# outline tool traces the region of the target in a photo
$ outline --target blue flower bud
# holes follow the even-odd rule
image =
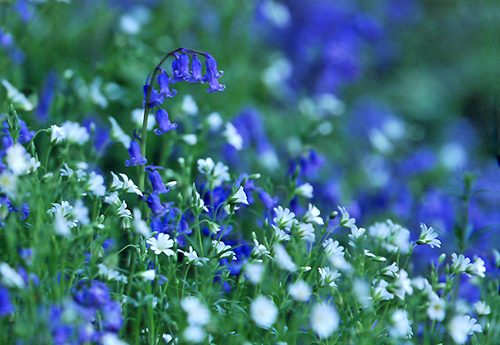
[[[124,163],[128,167],[132,166],[145,165],[147,161],[145,157],[142,156],[140,149],[139,143],[136,141],[132,141],[128,150],[130,157],[131,158]]]
[[[153,193],[158,194],[167,193],[168,191],[162,179],[160,174],[155,168],[151,167],[147,167],[149,180],[150,180],[153,189]]]

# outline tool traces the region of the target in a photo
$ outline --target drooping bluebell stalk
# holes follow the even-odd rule
[[[165,55],[156,66],[148,77],[144,86],[144,113],[141,134],[140,156],[144,158],[144,163],[139,165],[145,165],[147,134],[147,127],[148,115],[150,110],[156,108],[155,115],[159,128],[155,129],[155,134],[160,135],[176,128],[176,124],[172,123],[169,118],[166,110],[159,108],[167,98],[174,97],[177,93],[176,89],[171,89],[170,85],[183,81],[191,83],[208,83],[209,87],[207,91],[208,93],[223,91],[226,87],[219,83],[218,79],[224,75],[222,71],[217,70],[217,62],[210,54],[185,48],[178,48]],[[172,71],[170,76],[162,66],[170,57],[174,57],[172,64]],[[141,169],[139,179],[139,188],[143,190],[145,182],[145,169]],[[203,74],[203,65],[198,57],[205,57],[205,74]],[[156,90],[154,86],[156,80],[160,90]]]

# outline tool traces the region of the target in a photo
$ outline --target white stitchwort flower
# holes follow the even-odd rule
[[[156,275],[155,271],[154,269],[150,269],[139,273],[139,277],[140,276],[145,280],[149,281],[153,281],[155,279]]]
[[[289,285],[288,291],[290,295],[294,300],[302,302],[307,302],[309,299],[312,293],[312,289],[311,288],[306,282],[302,280],[298,280],[298,281]]]
[[[260,327],[266,329],[270,328],[275,322],[278,315],[278,310],[272,300],[264,296],[257,296],[252,302],[250,308],[250,314],[255,323]]]
[[[356,221],[355,219],[350,217],[350,215],[346,209],[344,207],[338,206],[339,212],[340,210],[341,216],[340,225],[342,225],[344,227],[351,229],[354,227],[356,227],[355,223]]]
[[[22,145],[18,143],[16,143],[7,148],[6,153],[6,158],[5,158],[7,165],[10,170],[15,175],[22,175],[28,172],[30,165],[30,158],[31,158]]]
[[[150,250],[154,251],[155,255],[159,255],[163,253],[167,256],[172,256],[176,253],[170,248],[173,248],[174,244],[174,240],[170,238],[169,234],[161,233],[159,235],[158,233],[158,238],[152,237],[146,241],[150,246]]]
[[[431,320],[442,321],[444,320],[445,314],[446,304],[444,300],[440,298],[439,297],[438,295],[433,292],[429,294],[430,300],[429,306],[427,310],[427,314]]]
[[[294,225],[296,221],[295,218],[295,214],[292,212],[287,208],[283,208],[282,206],[278,206],[278,207],[273,209],[275,213],[275,218],[273,218],[274,223],[276,223],[279,228],[288,230]]]
[[[262,263],[256,262],[254,263],[249,263],[245,265],[245,275],[251,283],[255,285],[259,284],[262,280],[264,271],[264,266]]]
[[[448,327],[448,331],[450,335],[457,344],[464,344],[467,340],[468,336],[473,334],[475,332],[482,332],[482,328],[481,325],[477,324],[477,320],[467,315],[457,315],[449,322]]]
[[[184,298],[181,302],[181,306],[184,311],[188,314],[188,322],[190,325],[205,326],[210,320],[210,312],[206,306],[196,297],[192,296]]]
[[[150,237],[150,229],[147,224],[142,218],[141,212],[138,208],[134,208],[133,213],[133,228],[136,232],[142,236],[146,237]]]
[[[273,248],[274,248],[274,258],[276,263],[279,267],[283,269],[291,272],[295,272],[297,269],[297,267],[290,256],[289,255],[283,245],[279,244],[275,244]]]
[[[129,135],[127,135],[119,125],[117,121],[112,117],[108,118],[111,124],[111,133],[110,131],[111,138],[119,142],[127,149],[129,148],[131,143],[131,139]]]
[[[308,242],[314,242],[315,238],[315,231],[313,225],[309,223],[300,223],[298,226],[297,231],[298,237],[305,240]]]
[[[471,260],[462,254],[457,255],[456,253],[452,253],[452,264],[451,268],[455,274],[462,273],[466,273],[470,268],[471,264]]]
[[[106,189],[104,185],[104,178],[100,175],[92,171],[89,175],[89,178],[87,188],[90,192],[96,196],[101,197],[106,193]]]
[[[9,287],[23,288],[25,285],[23,278],[18,274],[16,270],[15,270],[6,263],[0,263],[0,281],[5,285]]]
[[[120,218],[125,219],[133,219],[132,214],[129,209],[128,211],[127,205],[125,201],[122,201],[116,213]]]
[[[64,133],[65,140],[71,143],[76,143],[74,144],[82,145],[88,141],[90,136],[86,128],[80,125],[78,122],[67,121],[62,124],[61,128]]]
[[[335,281],[340,275],[339,271],[335,270],[332,270],[328,267],[319,267],[318,269],[320,276],[320,283],[323,287],[327,285],[333,288],[334,288],[338,287]]]
[[[237,260],[236,254],[232,251],[231,250],[231,246],[227,245],[223,242],[222,241],[212,240],[212,244],[216,250],[217,255],[218,254],[222,254],[220,256],[220,258],[228,257],[226,258],[232,258],[233,262]]]
[[[476,301],[478,302],[474,303],[474,308],[477,314],[480,315],[489,315],[491,312],[491,308],[483,301]]]
[[[311,311],[310,318],[311,327],[320,339],[328,338],[338,327],[340,320],[336,310],[334,307],[324,302],[321,302],[313,307]]]
[[[485,267],[485,263],[481,258],[477,257],[476,257],[474,261],[469,267],[467,271],[469,273],[472,275],[478,276],[482,278],[486,277],[485,276],[486,269]]]
[[[395,278],[399,277],[399,272],[398,274],[399,268],[396,264],[397,263],[393,263],[389,266],[387,266],[382,269],[381,274],[390,277]]]
[[[392,315],[391,319],[392,323],[392,327],[389,330],[390,335],[394,338],[411,338],[412,334],[411,322],[408,318],[408,313],[404,310],[396,310]]]
[[[243,147],[243,139],[239,133],[238,132],[235,126],[228,122],[229,123],[226,123],[225,129],[223,133],[224,138],[227,140],[228,144],[232,146],[237,150],[241,150]]]
[[[413,293],[413,288],[411,285],[411,281],[408,277],[408,273],[405,270],[401,269],[399,273],[399,276],[396,280],[394,285],[395,289],[394,290],[394,294],[403,300],[405,296],[405,294],[412,295]]]
[[[296,188],[296,191],[295,191],[297,195],[307,198],[312,198],[313,196],[313,188],[311,184],[309,183],[305,183]]]
[[[200,258],[195,250],[190,246],[189,247],[188,251],[184,251],[179,249],[178,252],[180,252],[184,255],[188,262],[196,266],[202,266],[204,262],[208,261],[208,258]]]
[[[373,298],[376,299],[386,300],[390,300],[394,298],[394,295],[390,293],[387,289],[389,285],[389,283],[382,279],[381,280],[375,281],[373,283],[374,287],[373,288]]]
[[[437,238],[437,234],[432,227],[427,227],[424,223],[420,224],[421,232],[421,233],[418,240],[417,239],[417,244],[429,244],[432,248],[436,247],[440,248],[441,246],[441,242]]]
[[[238,190],[228,199],[228,202],[231,204],[242,204],[249,205],[247,198],[247,196],[242,186],[240,186]]]
[[[202,343],[205,338],[205,332],[203,328],[199,326],[195,325],[190,325],[183,331],[182,335],[184,339],[185,340],[190,343]]]
[[[320,210],[315,206],[311,204],[308,205],[308,210],[304,216],[303,221],[307,223],[314,223],[318,225],[323,225],[324,223],[323,219],[320,216]]]
[[[56,144],[58,144],[64,141],[65,139],[65,133],[62,128],[56,125],[51,125],[51,130],[50,128],[51,136],[51,142],[53,142]]]

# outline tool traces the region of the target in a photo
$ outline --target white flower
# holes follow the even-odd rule
[[[411,338],[412,334],[411,322],[408,318],[407,312],[404,310],[396,310],[392,315],[391,319],[392,321],[392,326],[389,330],[390,334],[393,338]]]
[[[429,244],[432,248],[436,247],[440,248],[441,246],[441,242],[437,238],[437,234],[432,227],[427,227],[424,223],[420,224],[421,232],[420,237],[419,235],[419,240],[417,240],[417,244]]]
[[[214,131],[218,130],[222,125],[223,124],[223,120],[220,114],[216,112],[212,112],[214,113],[210,113],[207,117],[207,122],[211,130]]]
[[[187,342],[194,343],[201,343],[205,338],[205,332],[203,328],[199,326],[193,325],[189,325],[183,332],[183,337]]]
[[[277,225],[280,229],[284,229],[288,230],[294,225],[296,221],[295,218],[295,214],[292,212],[287,208],[283,208],[282,206],[278,206],[278,207],[273,209],[275,213],[276,216],[273,220]]]
[[[312,293],[312,289],[311,288],[306,282],[302,280],[298,280],[298,281],[289,285],[288,291],[290,295],[294,300],[302,302],[307,302],[309,299]]]
[[[309,223],[315,223],[318,225],[323,225],[324,223],[323,219],[320,217],[320,213],[319,209],[315,206],[311,204],[308,205],[308,210],[304,216],[304,222]]]
[[[274,323],[278,315],[278,310],[271,299],[263,296],[257,296],[252,302],[250,308],[250,313],[252,318],[257,325],[259,327],[267,329],[271,327]]]
[[[7,98],[17,107],[25,111],[30,111],[34,109],[34,108],[33,104],[29,101],[27,97],[16,88],[8,81],[6,79],[2,79],[1,82],[5,88],[7,92]]]
[[[242,204],[249,205],[247,198],[247,196],[242,186],[240,186],[238,190],[228,199],[228,202],[231,204]]]
[[[29,161],[30,156],[22,145],[18,143],[10,146],[6,151],[6,161],[7,165],[14,175],[22,175],[28,172],[30,166]]]
[[[73,210],[73,214],[76,218],[80,224],[86,225],[90,223],[89,212],[88,208],[86,207],[81,199],[80,199],[75,202]]]
[[[140,108],[139,108],[132,110],[131,115],[132,121],[135,125],[137,127],[142,128],[144,115],[144,110]],[[152,130],[156,123],[156,121],[154,115],[149,114],[148,117],[146,126],[148,131]]]
[[[125,201],[122,201],[122,202],[116,213],[120,218],[129,219],[133,219],[132,214],[129,209],[128,211],[127,205]]]
[[[67,237],[71,234],[70,229],[69,223],[61,214],[57,213],[56,212],[54,219],[54,229],[57,234]]]
[[[253,237],[254,247],[252,251],[252,255],[257,256],[257,257],[269,255],[270,253],[266,246],[262,244],[261,244],[257,241],[255,233],[253,231],[252,235]]]
[[[352,288],[357,300],[363,308],[368,308],[371,306],[372,302],[372,298],[370,295],[370,286],[366,281],[362,279],[357,278],[355,279],[354,279]]]
[[[101,337],[101,341],[102,345],[126,345],[128,344],[124,341],[120,340],[116,334],[112,333],[106,333]]]
[[[197,209],[201,211],[208,212],[208,208],[205,205],[205,203],[198,192],[194,187],[193,189],[193,206]]]
[[[220,258],[228,257],[229,258],[233,257],[232,258],[233,261],[237,260],[236,254],[232,251],[231,250],[231,246],[227,245],[223,242],[222,241],[212,240],[212,244],[216,250],[217,255],[221,253]]]
[[[186,258],[188,262],[197,266],[202,266],[204,261],[205,262],[208,261],[208,258],[199,258],[197,252],[193,250],[193,249],[190,245],[188,249],[189,250],[188,252],[180,250],[179,248],[178,252],[184,253],[183,254]]]
[[[150,230],[146,223],[142,218],[141,212],[138,208],[134,208],[133,213],[133,227],[135,231],[136,232],[142,236],[147,237],[151,236],[150,235]]]
[[[235,126],[228,122],[226,124],[224,132],[222,133],[227,142],[237,150],[241,150],[243,147],[243,139],[239,133],[238,132]]]
[[[163,253],[167,256],[172,256],[176,253],[171,249],[174,245],[174,240],[170,238],[169,234],[161,233],[159,235],[158,233],[158,238],[152,237],[146,241],[150,246],[150,250],[154,251],[155,255],[159,255]]]
[[[278,242],[289,241],[291,238],[291,236],[283,230],[276,226],[277,225],[272,225],[272,229],[273,228],[275,232],[275,236]]]
[[[474,308],[477,314],[480,315],[488,315],[491,313],[491,309],[485,302],[481,301],[476,301],[478,302],[474,303]]]
[[[275,244],[273,248],[274,248],[274,258],[278,267],[291,272],[295,272],[297,268],[291,257],[289,255],[284,247],[280,244]]]
[[[427,314],[431,320],[442,321],[444,320],[445,314],[446,304],[444,300],[440,298],[439,297],[439,296],[432,292],[429,296],[430,297],[430,301],[429,306],[427,310]]]
[[[394,295],[390,293],[386,288],[390,285],[385,280],[381,279],[381,280],[373,282],[374,286],[373,291],[373,298],[376,299],[386,300],[390,300],[394,298]]]
[[[393,263],[389,266],[387,266],[382,269],[381,274],[387,276],[394,278],[400,277],[399,276],[398,271],[399,271],[399,267],[395,264],[397,263]]]
[[[154,269],[150,269],[139,273],[140,276],[144,279],[148,281],[153,281],[155,279],[156,275],[155,271]]]
[[[61,203],[53,203],[52,205],[53,207],[47,212],[54,215],[55,223],[55,227],[56,233],[64,236],[69,235],[69,229],[77,226],[79,224],[74,220],[73,207],[66,201],[61,201]]]
[[[346,209],[344,207],[338,206],[339,212],[340,210],[341,216],[340,225],[347,228],[351,229],[354,227],[356,227],[355,223],[356,221],[355,219],[350,217],[350,215]]]
[[[321,302],[313,307],[311,311],[311,327],[320,339],[328,338],[338,327],[340,319],[334,307],[324,302]]]
[[[448,326],[448,330],[450,335],[457,344],[463,344],[467,341],[468,335],[472,335],[475,332],[482,332],[482,328],[481,325],[477,324],[477,320],[467,315],[457,315],[449,322]]]
[[[198,140],[195,134],[186,134],[181,137],[183,141],[187,143],[188,145],[192,146],[196,144]]]
[[[119,174],[120,178],[115,174],[112,171],[111,174],[113,179],[111,187],[111,189],[118,190],[122,190],[128,193],[135,193],[136,195],[143,196],[143,194],[137,186],[126,174],[122,173]]]
[[[335,281],[340,275],[339,271],[335,270],[332,270],[328,267],[319,267],[318,269],[320,276],[320,282],[322,286],[323,286],[327,285],[333,288],[334,288],[338,287]]]
[[[97,265],[98,267],[98,271],[99,275],[103,277],[107,280],[112,280],[125,283],[126,284],[128,280],[127,277],[122,274],[119,271],[109,268],[102,263]]]
[[[108,204],[120,204],[120,199],[119,201],[118,193],[117,192],[113,192],[104,197],[104,202]]]
[[[419,290],[424,290],[429,293],[432,292],[432,287],[426,278],[419,276],[412,279],[412,283],[415,288]]]
[[[6,170],[4,170],[0,175],[0,190],[5,193],[9,194],[15,192],[17,184],[17,176],[10,172]]]
[[[263,275],[264,271],[264,265],[260,263],[249,263],[245,265],[245,275],[251,283],[255,285],[259,284],[262,280]]]
[[[16,270],[15,270],[6,263],[0,263],[0,281],[5,285],[9,287],[23,288],[25,285],[23,278],[18,274]]]
[[[184,311],[188,314],[188,323],[191,325],[203,326],[207,325],[210,320],[210,312],[206,306],[196,297],[192,296],[184,298],[181,302],[181,306]]]
[[[391,220],[386,220],[384,223],[378,222],[368,228],[368,231],[370,235],[381,241],[382,246],[387,250],[391,252],[398,252],[407,253],[410,248],[410,233],[408,229],[402,227],[401,225],[393,223]]]
[[[477,257],[476,257],[474,262],[469,266],[468,271],[470,274],[484,278],[485,276],[486,269],[484,265],[485,265],[485,263],[481,258]]]
[[[181,107],[184,112],[189,115],[196,115],[198,112],[198,107],[194,99],[191,95],[185,95],[183,99]]]
[[[213,183],[214,187],[220,186],[222,183],[230,180],[229,172],[229,168],[221,162],[217,162],[214,167],[213,172]]]
[[[313,225],[309,223],[300,223],[297,230],[298,237],[312,243],[315,239],[315,231]]]
[[[470,270],[471,264],[471,260],[463,255],[463,254],[458,255],[458,257],[456,253],[452,253],[452,264],[451,268],[455,274],[461,273],[465,273]]]
[[[111,138],[119,142],[127,149],[130,147],[131,141],[131,140],[130,136],[126,134],[113,117],[108,118],[111,123]]]
[[[89,176],[88,185],[87,187],[90,192],[96,196],[101,197],[105,195],[106,189],[104,185],[104,178],[100,175],[92,171]]]
[[[310,183],[306,183],[296,188],[295,193],[300,196],[307,198],[312,198],[313,196],[313,188],[311,184]]]
[[[51,142],[53,142],[56,144],[58,144],[64,141],[66,137],[65,134],[65,133],[62,128],[56,125],[51,125]]]
[[[399,277],[396,280],[394,286],[395,287],[394,294],[400,298],[400,299],[404,299],[405,295],[405,294],[412,295],[413,293],[413,288],[411,285],[411,281],[408,277],[408,273],[405,270],[401,269],[399,273]]]
[[[77,144],[81,145],[85,143],[89,140],[89,134],[86,128],[80,125],[79,123],[70,121],[65,121],[61,127],[65,138],[68,142]]]
[[[209,157],[205,159],[198,159],[197,163],[198,171],[201,173],[205,175],[209,175],[212,174],[215,164],[213,160]]]

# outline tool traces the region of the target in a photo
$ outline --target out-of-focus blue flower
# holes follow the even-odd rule
[[[102,309],[103,321],[103,327],[105,331],[112,332],[118,332],[121,328],[123,324],[122,310],[120,304],[114,301],[111,301],[105,305]]]
[[[8,289],[7,289],[2,286],[0,286],[0,317],[3,317],[10,314],[14,312],[14,306],[12,305]]]
[[[19,119],[19,142],[22,144],[28,143],[33,137],[35,133],[34,131],[29,130],[26,123],[21,119]]]
[[[142,156],[139,143],[137,141],[133,140],[132,139],[130,146],[128,150],[130,157],[131,158],[124,163],[128,167],[132,166],[145,165],[147,162],[146,158]]]
[[[152,166],[149,166],[145,168],[148,172],[148,176],[152,186],[154,195],[155,194],[160,194],[167,193],[168,191],[162,179],[160,174],[157,170],[157,168]]]
[[[57,75],[53,72],[49,72],[44,83],[43,87],[39,96],[39,101],[36,110],[37,117],[39,121],[44,122],[49,118],[49,114],[51,106],[52,105],[55,93],[57,79]]]
[[[110,297],[109,290],[105,283],[97,280],[81,280],[74,289],[73,294],[74,300],[80,305],[86,307],[99,308],[103,307],[109,303],[111,299]]]
[[[177,128],[177,124],[173,123],[169,120],[169,116],[166,110],[162,109],[158,109],[155,113],[155,118],[159,128],[158,128],[154,130],[155,134],[160,135],[164,133],[168,132],[176,128]]]

